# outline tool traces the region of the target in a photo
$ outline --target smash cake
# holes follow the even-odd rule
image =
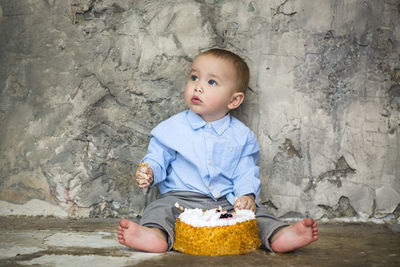
[[[173,249],[187,254],[207,256],[227,255],[244,254],[258,249],[261,245],[261,241],[258,236],[258,228],[256,219],[253,212],[249,210],[237,210],[232,213],[228,213],[220,208],[203,211],[202,209],[184,209],[177,203],[174,205],[181,210],[184,210],[176,220],[175,229],[175,239]]]

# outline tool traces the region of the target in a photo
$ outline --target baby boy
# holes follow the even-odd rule
[[[252,131],[237,119],[230,115],[230,111],[235,109],[242,104],[249,81],[249,68],[241,57],[229,51],[220,49],[212,49],[198,55],[193,62],[184,95],[185,102],[189,109],[162,122],[152,130],[148,151],[136,173],[136,181],[141,188],[158,185],[160,197],[146,207],[139,224],[125,219],[121,219],[118,231],[118,238],[120,243],[134,249],[150,252],[165,252],[173,248],[175,222],[180,212],[174,208],[175,201],[187,208],[213,209],[221,206],[224,210],[245,209],[252,210],[256,215],[260,237],[263,247],[275,252],[287,252],[305,246],[318,239],[318,228],[313,219],[308,218],[291,225],[287,225],[267,212],[266,208],[256,204],[260,190],[259,169],[257,165],[259,150],[258,143]]]

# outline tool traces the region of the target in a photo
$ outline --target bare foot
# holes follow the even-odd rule
[[[318,240],[318,228],[316,222],[311,218],[306,218],[301,221],[287,227],[283,228],[276,233],[271,239],[271,247],[274,252],[288,252],[305,246],[313,242]]]
[[[119,243],[134,249],[148,252],[159,253],[166,252],[168,248],[167,237],[165,233],[161,230],[157,228],[151,228],[137,224],[131,221],[124,219],[122,219],[118,228],[118,237]]]

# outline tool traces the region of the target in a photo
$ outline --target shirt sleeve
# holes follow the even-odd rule
[[[175,159],[176,152],[163,144],[159,141],[156,137],[152,136],[149,143],[148,150],[146,155],[141,162],[145,162],[152,168],[154,181],[152,185],[156,185],[165,180],[167,173],[168,166],[169,166],[171,161]]]
[[[259,148],[258,143],[253,133],[251,131],[248,136],[247,141],[244,147],[240,158],[238,164],[233,181],[234,185],[234,193],[237,197],[248,194],[254,194],[256,201],[261,189],[261,183],[259,179],[259,168],[257,164],[259,153]]]

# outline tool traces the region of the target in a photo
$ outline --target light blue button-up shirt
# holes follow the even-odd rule
[[[154,185],[158,185],[161,195],[170,191],[189,191],[201,193],[209,196],[215,200],[225,196],[229,202],[233,205],[235,197],[253,193],[256,199],[260,191],[259,168],[257,164],[259,148],[256,138],[251,130],[238,120],[228,114],[220,120],[208,123],[190,109],[175,115],[161,123],[151,131],[151,137],[147,154],[141,162],[147,162],[154,172]]]

